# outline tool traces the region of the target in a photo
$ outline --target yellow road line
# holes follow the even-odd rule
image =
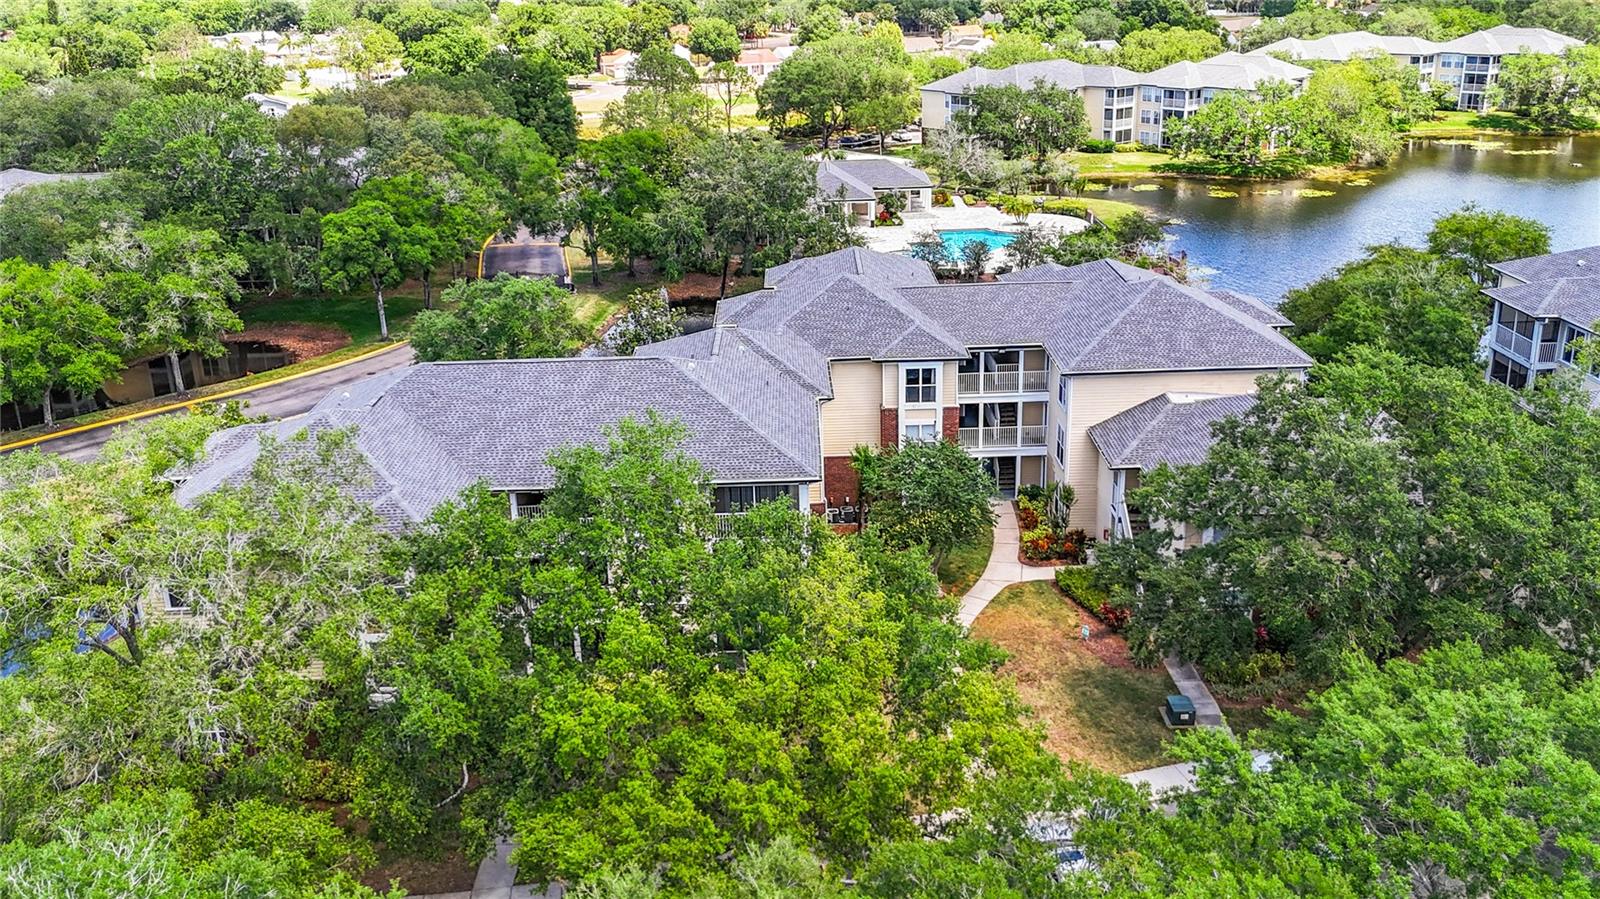
[[[484,257],[487,249],[497,233],[492,233],[486,237],[480,249],[480,255],[478,269],[478,277],[480,280],[483,276],[484,262]]]
[[[0,446],[0,452],[22,448],[67,436],[183,409],[190,409],[199,404],[211,402],[320,374],[356,363],[407,345],[410,341],[401,341],[353,357],[293,375],[259,384],[232,389],[182,402],[174,403],[34,437]]]

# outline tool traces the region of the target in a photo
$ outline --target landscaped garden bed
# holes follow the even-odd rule
[[[1080,564],[1086,559],[1093,540],[1082,528],[1070,528],[1070,509],[1074,500],[1072,489],[1068,486],[1055,485],[1050,489],[1033,487],[1020,490],[1014,504],[1019,528],[1019,560],[1028,565]]]

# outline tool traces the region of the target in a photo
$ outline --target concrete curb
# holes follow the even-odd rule
[[[60,438],[194,407],[200,404],[213,402],[292,382],[354,364],[408,345],[410,341],[402,340],[337,362],[262,383],[215,393],[70,428],[6,444],[0,444],[0,453],[36,445]]]

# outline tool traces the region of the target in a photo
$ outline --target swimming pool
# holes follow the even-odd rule
[[[987,245],[992,253],[1013,243],[1016,234],[990,229],[961,229],[955,230],[938,231],[941,241],[950,255],[959,258],[965,246],[970,242],[977,241]]]

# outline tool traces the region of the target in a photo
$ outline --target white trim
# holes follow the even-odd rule
[[[898,362],[898,372],[897,389],[900,409],[937,409],[940,405],[943,386],[943,360],[928,361]],[[934,401],[910,401],[905,398],[908,386],[906,382],[907,374],[910,370],[933,371],[932,390],[933,388]],[[916,386],[925,391],[930,385],[924,383]]]

